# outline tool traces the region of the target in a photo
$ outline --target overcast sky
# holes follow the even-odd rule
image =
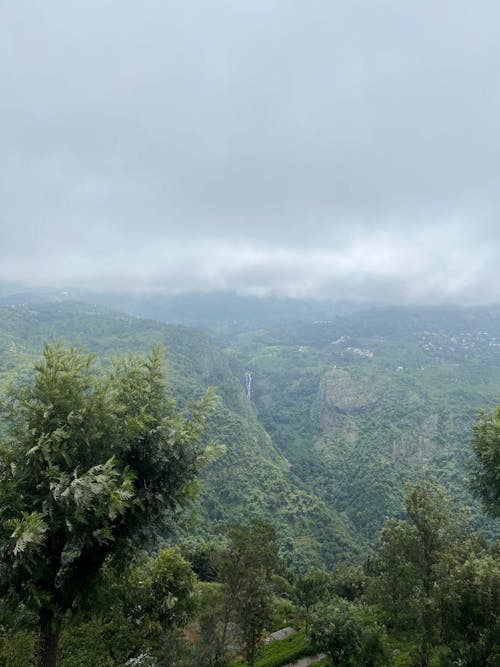
[[[444,301],[475,303],[500,300],[500,8],[498,0],[391,0],[141,0],[0,0],[0,281],[18,281],[33,285],[116,289],[235,290],[245,293],[429,302]]]

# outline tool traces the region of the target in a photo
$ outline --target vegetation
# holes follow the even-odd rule
[[[369,616],[361,605],[352,603],[340,598],[332,598],[317,605],[312,618],[312,628],[311,637],[314,645],[328,654],[335,664],[371,667],[389,667],[393,662],[386,641],[386,629]]]
[[[305,636],[304,630],[299,630],[298,632],[282,640],[273,641],[265,645],[258,651],[255,663],[255,667],[281,667],[311,653],[313,649]],[[234,663],[234,667],[247,667],[248,663],[244,661],[239,661]]]
[[[304,615],[305,623],[305,633],[308,634],[309,618],[311,608],[322,600],[328,592],[331,581],[329,574],[321,570],[313,569],[297,576],[294,587],[295,598],[297,605]]]
[[[497,309],[386,309],[348,315],[314,323],[289,324],[273,329],[258,329],[241,334],[236,325],[232,338],[226,321],[225,350],[221,351],[206,334],[183,327],[142,320],[91,305],[64,303],[0,307],[0,376],[13,377],[33,364],[45,340],[79,342],[102,357],[128,351],[145,352],[158,340],[168,349],[170,394],[182,409],[192,397],[201,398],[207,386],[217,385],[221,401],[210,427],[210,435],[225,446],[226,453],[202,472],[204,483],[185,537],[191,540],[197,522],[197,537],[207,541],[218,522],[241,523],[253,517],[269,522],[276,528],[284,560],[292,567],[303,572],[312,567],[328,569],[340,561],[362,562],[387,517],[404,512],[404,483],[415,483],[423,471],[435,477],[458,504],[470,506],[472,525],[492,537],[500,534],[497,522],[489,520],[467,489],[466,481],[471,460],[468,434],[480,408],[491,409],[500,391],[500,368],[498,364],[500,315]],[[252,373],[252,397],[245,396],[244,372]],[[373,353],[373,357],[359,355],[359,351]]]
[[[483,412],[474,427],[474,435],[472,446],[475,456],[471,486],[476,495],[481,498],[487,511],[494,517],[500,517],[500,406],[498,406],[489,414]]]
[[[176,527],[178,537],[191,542],[195,531],[199,540],[209,541],[217,523],[243,523],[254,517],[273,525],[277,531],[284,560],[305,571],[311,563],[324,566],[326,561],[345,560],[356,554],[360,559],[360,549],[345,519],[301,483],[256,417],[252,403],[246,397],[240,380],[233,372],[224,353],[218,349],[206,334],[184,327],[143,320],[84,304],[58,303],[32,306],[0,307],[0,377],[14,379],[20,372],[27,374],[39,355],[45,340],[55,343],[59,338],[74,344],[81,344],[103,359],[129,352],[145,354],[159,341],[168,351],[168,394],[182,410],[193,398],[200,400],[209,386],[216,386],[220,399],[207,431],[209,436],[225,447],[225,454],[202,470],[203,485],[189,517]]]
[[[260,420],[307,490],[340,513],[365,554],[382,527],[385,517],[397,515],[404,511],[404,486],[408,482],[414,485],[423,472],[436,478],[451,495],[455,503],[470,506],[472,526],[492,536],[500,536],[498,524],[486,518],[479,504],[469,495],[466,482],[471,462],[470,439],[471,427],[481,408],[492,409],[500,393],[500,311],[496,309],[378,309],[324,321],[295,324],[237,334],[225,348],[240,376],[246,370],[252,374],[252,399]],[[332,567],[325,553],[323,562],[314,565]]]
[[[266,524],[255,520],[248,526],[233,526],[229,531],[229,546],[220,552],[218,559],[218,575],[223,584],[223,597],[225,626],[223,630],[223,645],[226,636],[228,623],[232,619],[236,625],[246,659],[250,666],[254,665],[257,645],[264,629],[270,620],[273,596],[273,575],[279,564],[278,547],[274,530]]]
[[[32,611],[36,616],[40,635],[38,663],[40,667],[51,667],[56,664],[59,638],[63,618],[89,601],[102,567],[124,558],[139,539],[146,539],[188,500],[204,456],[201,435],[213,400],[210,395],[194,407],[190,418],[175,412],[172,403],[165,398],[160,352],[157,347],[146,360],[132,356],[118,362],[106,373],[97,373],[91,356],[75,349],[46,345],[41,362],[35,366],[35,377],[11,390],[7,406],[8,428],[1,450],[0,508],[3,531],[0,542],[0,580],[4,596]],[[154,591],[166,600],[159,574]],[[166,610],[161,620],[168,625]]]
[[[442,617],[442,587],[460,563],[464,562],[471,551],[467,534],[451,511],[450,503],[443,491],[426,480],[422,480],[406,496],[406,520],[389,520],[381,532],[371,564],[373,579],[372,598],[384,607],[387,622],[403,631],[410,628],[419,645],[419,664],[423,667],[429,665],[433,647],[441,642],[440,632]]]
[[[500,665],[500,548],[498,544],[500,408],[492,406],[500,384],[495,313],[414,311],[359,314],[315,324],[287,324],[273,330],[232,334],[229,321],[224,324],[225,354],[204,334],[70,304],[5,309],[0,323],[0,374],[11,382],[1,426],[0,525],[0,666],[36,665],[53,665],[58,644],[60,667],[128,667],[228,667],[232,665],[280,666],[307,654],[327,653],[326,665],[422,667]],[[80,340],[98,354],[148,350],[156,339],[169,347],[169,388],[164,385],[159,351],[100,363],[80,349],[48,344],[34,372],[29,369],[44,338],[74,339],[77,328]],[[204,468],[202,491],[196,496],[198,476],[212,449],[206,443],[214,437],[225,446],[224,454]],[[213,399],[204,395],[209,384],[217,384],[220,400],[205,432],[205,421]],[[298,631],[285,639],[264,643],[270,633],[289,625]],[[473,431],[471,452],[465,445],[478,406],[486,406]],[[242,384],[245,371],[252,374],[252,393]],[[491,518],[481,512],[481,500]]]

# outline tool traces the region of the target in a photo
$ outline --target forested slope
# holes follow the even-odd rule
[[[202,394],[208,386],[216,386],[221,402],[212,423],[209,435],[225,446],[225,453],[205,470],[201,494],[196,503],[197,518],[190,517],[189,533],[202,538],[209,535],[217,523],[247,520],[254,515],[265,518],[278,527],[284,554],[289,562],[300,568],[316,563],[325,565],[360,552],[358,543],[351,534],[348,524],[325,501],[309,491],[290,469],[288,463],[257,419],[251,402],[246,395],[241,379],[234,375],[223,352],[219,350],[206,334],[181,326],[172,326],[128,316],[98,307],[76,303],[53,303],[25,306],[0,306],[0,372],[3,378],[13,378],[22,368],[29,368],[38,357],[44,341],[61,340],[66,343],[79,344],[103,357],[109,358],[128,351],[148,351],[157,341],[165,346],[170,390],[180,406]]]
[[[252,398],[260,420],[306,486],[347,518],[357,534],[371,540],[380,528],[385,517],[401,512],[405,481],[413,481],[423,474],[433,475],[460,501],[472,507],[476,527],[491,533],[494,529],[466,491],[472,425],[479,411],[494,406],[500,394],[500,312],[499,308],[463,309],[458,308],[424,309],[393,308],[373,310],[325,321],[305,323],[235,336],[227,350],[240,374],[248,371],[252,378]]]
[[[207,334],[190,328],[145,320],[88,304],[54,303],[4,306],[0,307],[0,368],[3,376],[14,376],[20,368],[29,367],[38,356],[44,341],[60,339],[73,343],[78,342],[105,358],[131,350],[146,351],[159,341],[165,346],[170,385],[180,406],[201,395],[206,387],[215,384],[222,399],[209,434],[225,446],[225,454],[205,470],[203,488],[196,505],[197,521],[189,526],[190,539],[207,538],[218,522],[245,520],[252,516],[267,518],[277,527],[286,559],[301,569],[313,565],[328,566],[339,558],[358,558],[382,526],[385,517],[401,513],[405,484],[425,474],[435,476],[451,493],[455,500],[471,506],[475,527],[495,535],[495,525],[487,519],[466,490],[472,424],[480,409],[493,407],[500,395],[500,308],[381,308],[324,320],[262,328],[243,333],[237,321],[232,329],[226,320],[221,350]]]

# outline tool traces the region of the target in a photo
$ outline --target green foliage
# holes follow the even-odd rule
[[[160,349],[156,348],[146,359],[132,356],[118,362],[105,373],[97,369],[93,357],[74,348],[45,345],[43,359],[35,365],[35,377],[12,389],[6,406],[9,428],[1,449],[0,511],[3,527],[0,544],[0,579],[4,591],[14,602],[21,602],[38,613],[41,632],[56,634],[64,616],[90,596],[99,571],[107,559],[128,550],[133,539],[147,539],[152,530],[164,525],[166,512],[172,514],[192,496],[192,485],[200,469],[203,453],[202,432],[214,399],[209,395],[191,409],[189,417],[176,413],[170,400],[165,398]]]
[[[98,665],[102,667],[115,667],[121,658],[126,658],[128,652],[127,648],[136,643],[131,640],[130,632],[134,629],[127,623],[122,627],[126,632],[121,632],[117,624],[98,615],[94,619],[74,625],[69,632],[62,632],[60,647],[59,664],[63,667],[87,667],[91,665]],[[120,644],[124,641],[125,645]]]
[[[195,609],[194,593],[195,577],[190,565],[180,554],[179,550],[170,548],[162,548],[153,562],[149,575],[148,585],[150,592],[148,597],[156,610],[159,621],[163,628],[184,627],[193,616]]]
[[[297,618],[296,607],[289,598],[275,597],[273,603],[272,612],[269,621],[268,627],[270,632],[274,632],[295,623]],[[273,585],[275,593],[279,593],[277,586],[276,577],[273,577]],[[290,595],[292,592],[292,588],[290,584],[288,584],[288,588],[290,591]]]
[[[333,594],[350,601],[354,601],[362,597],[367,587],[367,578],[361,566],[355,566],[344,563],[340,563],[334,569],[331,574],[329,588]]]
[[[36,636],[34,632],[24,631],[6,632],[5,627],[0,636],[0,667],[35,667],[35,658]]]
[[[224,602],[224,597],[221,584],[211,583],[202,583],[198,589],[198,615],[197,613],[199,637],[194,649],[194,667],[225,667],[229,662],[229,655],[226,649],[227,627],[229,620]]]
[[[470,428],[480,407],[493,405],[500,392],[500,368],[498,364],[500,318],[498,309],[402,309],[380,309],[332,319],[328,322],[307,322],[246,333],[234,337],[227,349],[235,365],[252,373],[254,402],[259,419],[290,463],[292,473],[298,476],[306,489],[329,508],[335,508],[345,522],[345,530],[354,534],[365,553],[388,516],[399,515],[404,510],[404,482],[415,483],[422,473],[434,475],[456,501],[471,507],[474,526],[492,535],[498,534],[498,526],[486,519],[479,506],[468,494],[464,483],[468,472]],[[331,567],[337,560],[351,560],[338,553],[328,555],[322,547],[333,540],[323,534],[320,545],[312,545],[324,560],[308,561],[322,567]]]
[[[473,554],[456,568],[453,574],[442,586],[444,621],[443,626],[446,643],[449,648],[448,654],[451,660],[461,660],[463,664],[475,667],[500,664],[500,563],[497,552],[482,549]]]
[[[471,486],[473,491],[483,502],[487,511],[494,517],[500,517],[500,404],[490,414],[483,412],[474,426],[474,434],[472,445],[475,456]]]
[[[257,651],[254,665],[257,667],[280,667],[299,659],[303,656],[310,655],[314,652],[305,636],[304,630],[299,630],[298,632],[284,639],[271,642],[265,645]],[[239,661],[233,664],[239,667],[245,667],[249,664],[243,661]]]
[[[241,646],[249,662],[253,664],[256,648],[264,628],[271,624],[273,612],[277,612],[274,597],[276,583],[282,588],[284,583],[275,573],[280,564],[275,532],[271,526],[255,519],[247,525],[233,525],[227,531],[227,542],[214,553],[212,567],[220,584],[210,583],[203,584],[199,598],[198,619],[200,639],[195,649],[196,664],[203,667],[218,667],[224,664],[227,657],[226,645],[236,642]]]
[[[330,576],[326,572],[316,569],[312,569],[305,573],[296,577],[294,584],[294,598],[297,604],[303,611],[306,623],[305,633],[308,634],[309,615],[311,608],[319,602],[330,597]]]
[[[206,541],[202,538],[191,536],[183,539],[180,547],[182,555],[191,565],[193,571],[201,581],[212,581],[216,580],[215,562],[217,547],[216,543],[212,541]]]
[[[407,520],[389,520],[380,535],[374,556],[370,564],[370,570],[374,577],[370,598],[382,607],[386,614],[386,621],[392,626],[401,630],[410,630],[419,642],[418,652],[420,665],[428,665],[435,646],[442,641],[439,632],[444,623],[443,604],[443,591],[448,582],[452,580],[460,566],[470,555],[473,547],[460,518],[455,517],[451,509],[451,504],[441,488],[426,480],[422,480],[407,493],[406,502]]]
[[[312,614],[311,621],[311,638],[314,645],[319,649],[327,653],[333,660],[335,664],[371,667],[387,667],[392,664],[386,642],[385,629],[367,614],[363,607],[337,597],[328,603],[317,605]]]
[[[0,573],[5,601],[23,601],[53,626],[62,621],[61,657],[62,665],[120,665],[146,654],[159,665],[188,664],[185,643],[175,627],[192,618],[194,577],[178,552],[169,548],[156,563],[144,557],[128,572],[124,566],[133,549],[151,534],[142,513],[154,518],[155,535],[175,534],[183,543],[183,554],[205,579],[215,578],[214,556],[224,539],[212,533],[217,522],[272,522],[286,563],[311,584],[311,568],[335,566],[327,584],[309,605],[324,613],[324,626],[338,647],[349,639],[341,633],[349,626],[354,645],[346,661],[359,665],[386,664],[406,665],[431,659],[430,664],[496,665],[499,661],[499,593],[498,552],[468,534],[449,501],[434,487],[421,482],[404,501],[404,483],[433,472],[454,497],[471,507],[474,525],[495,536],[499,527],[486,520],[465,490],[470,426],[481,404],[490,410],[500,391],[497,310],[386,310],[232,336],[230,323],[224,324],[229,360],[203,333],[138,320],[78,304],[0,309],[0,374],[15,386],[6,407],[12,430],[1,424],[2,443],[0,494],[3,499]],[[239,592],[229,596],[221,584],[203,585],[198,601],[194,630],[200,637],[191,662],[198,667],[218,667],[228,661],[224,643],[253,641],[264,627],[270,631],[290,617],[290,601],[273,599],[278,581],[244,559],[244,568],[254,573],[255,585],[238,580],[237,568],[227,575]],[[170,393],[185,412],[179,415],[165,395],[153,362],[134,357],[101,367],[76,349],[53,375],[28,370],[44,339],[79,340],[99,354],[148,350],[156,339],[169,346]],[[474,433],[474,490],[493,516],[498,516],[498,407],[480,418]],[[193,495],[196,472],[212,456],[200,439],[205,407],[189,409],[190,398],[201,399],[208,384],[218,384],[222,400],[210,426],[210,434],[225,445],[225,454],[205,468],[203,493],[179,529],[179,508]],[[35,640],[26,606],[17,608],[18,615],[1,622],[0,664],[28,664]],[[407,518],[387,523],[367,569],[370,582],[357,566],[386,515]],[[157,480],[164,456],[147,461],[163,438],[168,444],[169,470]],[[181,456],[194,433],[196,457],[191,466]],[[250,401],[245,395],[240,380],[250,370],[254,387]],[[251,542],[236,531],[226,548],[226,554],[239,542],[249,551]],[[51,562],[59,561],[53,587],[46,589]],[[169,504],[168,488],[178,488],[178,496]],[[72,575],[79,569],[82,579],[72,588]],[[262,650],[283,652],[277,643]],[[111,576],[121,566],[123,581]],[[25,585],[27,571],[37,574]],[[28,392],[38,382],[40,394]],[[165,484],[157,494],[152,483]],[[37,488],[27,482],[34,473]]]
[[[278,547],[275,533],[272,527],[254,519],[249,525],[235,525],[228,530],[229,545],[220,555],[218,561],[219,576],[224,586],[224,604],[228,620],[232,619],[237,627],[246,658],[250,665],[254,664],[256,648],[262,633],[271,616],[273,596],[273,576],[279,565]]]
[[[345,519],[339,516],[332,506],[303,486],[256,417],[253,401],[247,399],[243,390],[239,369],[231,368],[226,355],[204,333],[180,326],[166,325],[83,304],[70,303],[38,304],[34,306],[0,307],[0,377],[15,377],[20,370],[29,377],[28,369],[37,357],[44,341],[62,339],[70,343],[81,343],[102,358],[130,351],[145,353],[159,340],[168,350],[168,391],[180,408],[185,408],[193,398],[201,399],[208,385],[217,385],[221,399],[209,426],[208,435],[225,447],[225,454],[205,467],[202,473],[203,484],[191,514],[184,514],[182,525],[177,522],[162,533],[175,531],[177,540],[192,539],[194,531],[198,540],[210,540],[213,528],[219,523],[245,522],[250,518],[258,518],[272,524],[277,529],[284,559],[296,569],[304,571],[312,565],[325,567],[335,560],[347,559],[359,550]]]
[[[162,548],[155,559],[139,553],[132,565],[118,573],[107,567],[101,572],[99,582],[99,598],[93,601],[93,606],[83,610],[73,618],[71,623],[64,623],[61,635],[60,660],[62,667],[75,667],[93,665],[116,667],[132,663],[141,656],[149,656],[144,665],[168,665],[180,663],[187,648],[184,639],[177,626],[184,626],[193,616],[195,609],[195,578],[189,566],[176,549]]]

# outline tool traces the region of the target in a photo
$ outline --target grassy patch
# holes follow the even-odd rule
[[[305,655],[311,655],[313,651],[308,641],[306,641],[304,630],[299,630],[297,633],[283,640],[275,641],[262,647],[257,653],[257,658],[255,662],[255,667],[280,667]],[[241,660],[233,663],[233,667],[249,667],[245,661]]]

